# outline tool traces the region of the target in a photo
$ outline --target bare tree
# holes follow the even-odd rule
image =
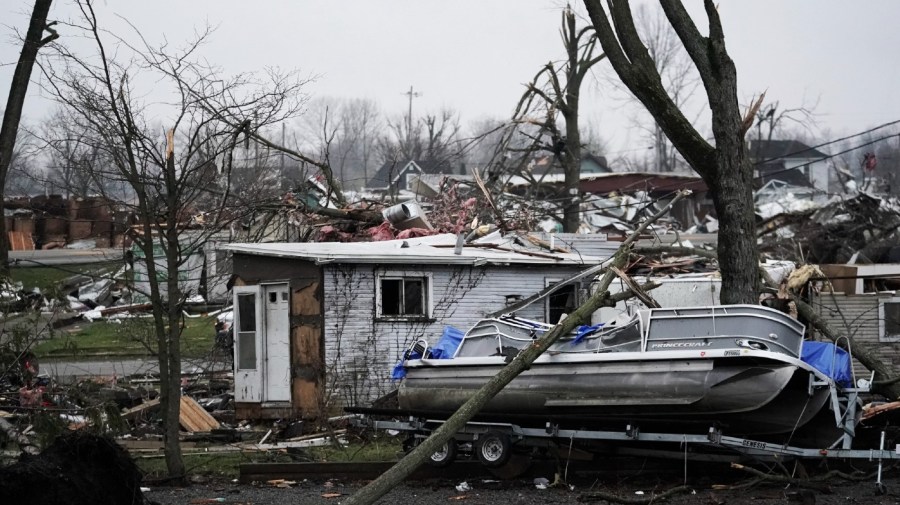
[[[688,55],[672,27],[667,21],[661,10],[642,4],[637,9],[636,22],[646,44],[649,53],[655,64],[664,86],[668,91],[674,104],[685,112],[690,102],[701,84],[699,76]],[[650,126],[644,129],[652,141],[653,166],[657,172],[673,172],[684,166],[684,162],[657,122],[652,120]]]
[[[562,165],[565,178],[562,197],[563,217],[563,229],[567,232],[576,232],[580,224],[580,168],[582,153],[581,134],[579,128],[580,89],[583,81],[590,69],[605,58],[604,54],[595,55],[596,39],[590,26],[577,28],[575,13],[568,7],[562,12],[561,35],[566,52],[566,58],[560,69],[552,62],[546,64],[528,86],[527,94],[532,94],[540,98],[547,109],[544,120],[540,125],[544,131],[542,137],[550,137],[545,148],[553,154],[555,160]],[[564,122],[564,130],[557,125],[557,113]],[[541,85],[545,79],[547,86]]]
[[[7,177],[13,156],[23,107],[32,71],[39,49],[57,38],[58,34],[52,28],[52,23],[48,25],[47,20],[52,0],[36,0],[21,53],[14,73],[0,131],[0,210],[3,207]],[[9,278],[9,246],[5,221],[0,218],[0,277]],[[47,30],[50,34],[45,37],[43,32]]]
[[[310,107],[310,112],[304,115],[306,129],[310,137],[318,139],[312,147],[323,156],[327,155],[336,176],[342,183],[344,187],[358,189],[365,186],[374,170],[378,151],[379,132],[385,127],[377,103],[370,99],[349,99],[345,100],[321,99],[313,102]]]
[[[709,36],[703,36],[680,1],[660,1],[665,15],[700,74],[712,114],[712,127],[715,145],[711,145],[695,128],[665,89],[655,62],[639,36],[629,2],[625,0],[604,2],[600,0],[584,0],[602,46],[619,78],[647,109],[669,139],[689,164],[703,179],[710,191],[720,223],[718,246],[723,281],[721,303],[757,303],[760,282],[757,270],[758,255],[754,229],[754,211],[752,195],[752,168],[744,140],[748,124],[742,116],[737,98],[736,68],[726,49],[721,22],[713,0],[704,0]]]
[[[458,113],[445,108],[438,114],[428,114],[416,121],[398,120],[388,120],[388,134],[380,137],[378,144],[379,154],[384,162],[395,161],[417,160],[453,168],[461,159],[462,155],[459,136],[460,128]]]
[[[100,152],[104,163],[92,167],[94,177],[128,184],[135,197],[118,203],[129,206],[136,218],[132,235],[136,260],[147,277],[145,294],[152,306],[165,432],[165,458],[170,476],[184,476],[179,440],[182,311],[186,298],[192,294],[189,260],[214,235],[259,204],[249,196],[230,192],[230,177],[234,164],[234,152],[240,141],[248,137],[264,144],[259,130],[292,118],[301,110],[305,97],[301,92],[306,81],[293,74],[269,73],[264,81],[247,75],[224,77],[198,57],[198,50],[210,35],[209,29],[203,30],[181,49],[152,45],[141,37],[137,47],[120,38],[113,38],[99,27],[92,1],[82,0],[79,4],[85,37],[93,42],[94,54],[75,54],[62,45],[54,44],[55,52],[43,67],[49,90],[69,114],[87,146]],[[162,104],[146,104],[141,86],[145,81],[172,93],[177,98]],[[153,118],[165,118],[160,125]]]

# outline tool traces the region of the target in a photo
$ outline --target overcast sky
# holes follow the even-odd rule
[[[414,115],[449,107],[460,112],[464,125],[481,117],[509,118],[526,84],[544,63],[562,57],[559,35],[560,10],[565,3],[552,0],[251,0],[99,0],[96,6],[103,24],[120,34],[130,31],[117,16],[130,20],[149,40],[179,42],[190,37],[195,27],[208,23],[218,27],[203,55],[229,72],[252,71],[268,66],[299,69],[318,78],[308,91],[314,96],[375,99],[387,114],[405,114],[409,87],[422,94],[413,100]],[[784,107],[815,106],[820,128],[831,132],[830,138],[900,118],[900,60],[895,56],[900,46],[900,2],[893,0],[845,1],[831,0],[719,0],[719,10],[724,23],[727,47],[737,65],[742,103],[764,90]],[[637,135],[627,135],[622,102],[611,98],[608,85],[598,84],[588,88],[589,108],[584,121],[594,124],[602,137],[621,150],[639,149]],[[4,98],[20,47],[13,30],[25,31],[32,0],[4,0],[0,6],[0,93]],[[35,95],[26,106],[27,119],[34,123],[47,109],[46,101]],[[70,0],[55,0],[50,17],[64,20],[75,15]],[[691,10],[702,16],[701,0],[684,0]],[[60,27],[60,36],[67,37],[67,28]],[[697,21],[705,32],[705,18]]]

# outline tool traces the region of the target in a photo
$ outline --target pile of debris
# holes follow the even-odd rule
[[[895,198],[878,198],[862,192],[853,197],[846,199],[835,199],[820,207],[789,213],[778,214],[760,223],[758,232],[762,240],[761,248],[769,257],[800,260],[816,264],[870,263],[900,263],[900,210],[900,202]]]

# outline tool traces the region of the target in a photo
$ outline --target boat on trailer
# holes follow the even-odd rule
[[[805,326],[788,315],[762,306],[732,305],[642,310],[630,318],[592,327],[583,327],[559,339],[527,369],[490,400],[474,419],[513,423],[523,426],[542,426],[548,423],[571,429],[592,429],[637,422],[646,427],[686,433],[704,431],[715,424],[731,435],[772,437],[787,434],[799,441],[806,429],[812,433],[809,443],[824,447],[843,436],[858,407],[856,395],[840,395],[841,388],[853,388],[846,352],[828,344],[804,341]],[[552,329],[551,325],[510,316],[482,320],[463,335],[452,353],[445,341],[432,346],[422,339],[414,344],[397,367],[403,377],[397,395],[400,411],[414,415],[446,419],[524,348]]]

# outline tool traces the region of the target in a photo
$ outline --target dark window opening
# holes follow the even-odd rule
[[[883,304],[884,316],[884,337],[900,337],[900,303],[886,303]]]
[[[570,284],[559,289],[548,297],[547,306],[548,323],[553,324],[557,324],[563,314],[569,314],[579,307],[577,296],[578,291],[576,284]]]
[[[426,303],[426,278],[417,277],[415,278],[387,278],[381,279],[381,316],[427,316]]]

